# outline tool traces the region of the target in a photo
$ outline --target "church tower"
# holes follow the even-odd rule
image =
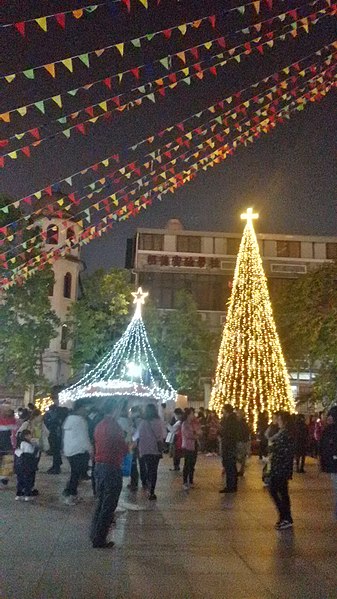
[[[83,269],[83,263],[80,258],[80,249],[76,245],[79,238],[80,228],[73,217],[70,210],[63,210],[60,206],[65,195],[60,192],[55,192],[51,195],[44,195],[39,201],[38,207],[42,210],[35,222],[41,229],[44,240],[44,250],[48,252],[60,248],[66,248],[66,254],[55,261],[52,266],[54,274],[54,285],[50,292],[50,299],[51,305],[61,322],[57,337],[52,339],[49,347],[45,352],[43,358],[43,373],[52,386],[61,386],[66,384],[71,375],[70,356],[71,341],[68,334],[67,317],[68,310],[78,297],[80,273]]]

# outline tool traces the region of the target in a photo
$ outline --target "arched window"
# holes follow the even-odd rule
[[[57,245],[58,243],[58,238],[59,234],[58,227],[55,225],[49,225],[47,228],[46,243],[52,245]]]
[[[67,298],[71,298],[72,277],[72,275],[68,271],[64,277],[64,297]]]
[[[68,328],[67,324],[63,324],[61,330],[61,348],[62,350],[66,350],[67,349],[68,339]]]
[[[67,230],[66,235],[66,239],[69,240],[70,240],[71,244],[70,244],[72,248],[76,242],[74,229],[71,227],[70,226]]]

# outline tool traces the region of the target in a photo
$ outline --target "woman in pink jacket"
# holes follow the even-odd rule
[[[188,490],[194,486],[193,481],[196,458],[196,451],[197,433],[196,428],[194,425],[194,412],[192,408],[187,408],[184,413],[182,427],[181,426],[182,434],[182,448],[184,455],[183,482],[183,486],[184,490]]]

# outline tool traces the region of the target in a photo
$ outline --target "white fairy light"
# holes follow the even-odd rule
[[[59,394],[59,402],[62,404],[82,398],[87,398],[117,396],[129,396],[155,399],[162,402],[175,399],[177,394],[162,371],[150,345],[142,317],[141,309],[148,295],[140,286],[136,292],[132,293],[136,305],[134,315],[125,332],[109,353],[90,371],[83,376],[78,382],[66,389]]]

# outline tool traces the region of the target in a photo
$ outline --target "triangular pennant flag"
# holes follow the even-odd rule
[[[212,41],[207,41],[209,42],[206,42],[203,44],[206,50],[207,48],[207,50],[211,49],[212,45]]]
[[[245,12],[245,6],[243,5],[238,7],[237,8],[238,11],[242,16]]]
[[[90,67],[89,58],[89,54],[87,53],[85,53],[78,56],[78,57],[85,66]]]
[[[150,101],[152,101],[154,104],[155,102],[155,98],[154,93],[151,93],[146,96]]]
[[[44,67],[49,74],[54,78],[55,78],[55,63],[52,63],[44,65]]]
[[[105,79],[104,78],[103,82],[110,90],[112,87],[112,81],[111,77],[109,77]]]
[[[185,65],[186,63],[186,57],[185,52],[180,52],[175,55],[178,57]]]
[[[131,69],[131,72],[138,81],[140,77],[140,71],[139,67],[134,67],[136,68]]]
[[[73,14],[74,18],[78,19],[82,17],[83,15],[83,9],[72,10],[72,16]]]
[[[27,106],[24,106],[19,108],[18,107],[17,111],[21,116],[25,116],[27,113]]]
[[[131,43],[132,43],[134,47],[139,48],[141,47],[141,40],[140,38],[136,38],[132,40],[131,39]]]
[[[123,57],[124,53],[124,43],[120,43],[115,45],[116,48],[119,52],[122,57]]]
[[[64,59],[61,61],[64,66],[72,73],[73,71],[73,65],[72,58],[66,58],[68,59]]]
[[[107,103],[108,102],[104,101],[98,104],[101,109],[102,107],[102,109],[105,113],[107,110]]]
[[[25,37],[25,22],[16,22],[18,23],[14,23],[14,26],[20,34],[24,37]]]
[[[195,28],[199,28],[202,22],[202,19],[198,20],[195,20],[193,23],[193,27]]]
[[[148,0],[139,0],[143,6],[147,9],[148,7]]]
[[[45,106],[43,101],[39,101],[34,103],[35,107],[39,109],[42,114],[45,114]]]
[[[102,56],[105,51],[105,48],[100,49],[96,50],[95,49],[95,53],[97,57],[98,57]]]
[[[34,69],[27,69],[29,70],[24,70],[23,73],[28,79],[34,79],[35,77]]]
[[[166,58],[160,59],[159,61],[168,71],[170,67],[169,64],[169,59],[167,56]]]
[[[254,1],[253,4],[254,8],[256,12],[256,14],[259,14],[260,10],[260,0],[256,1]]]
[[[14,74],[9,75],[5,76],[5,81],[6,79],[7,83],[11,83],[16,77],[16,75]]]
[[[27,157],[30,157],[30,147],[28,146],[24,146],[26,147],[22,147],[21,150]]]
[[[61,108],[62,108],[62,102],[61,95],[57,95],[53,97],[52,96],[52,100]]]
[[[178,26],[178,30],[183,34],[181,35],[185,35],[187,30],[187,25],[185,24]]]
[[[70,138],[70,129],[66,129],[61,132],[65,135],[66,138]]]
[[[8,112],[0,114],[0,119],[4,121],[5,122],[9,123],[10,121],[10,112]]]
[[[35,21],[40,27],[42,30],[46,32],[47,30],[47,18],[45,17],[39,17],[41,18],[36,18]]]
[[[59,14],[55,14],[55,18],[58,24],[64,29],[65,27],[65,14],[63,13],[57,13]]]

